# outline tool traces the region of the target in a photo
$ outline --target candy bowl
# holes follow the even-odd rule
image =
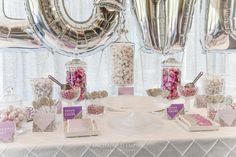
[[[185,111],[188,112],[190,110],[191,100],[194,98],[198,91],[198,87],[194,86],[192,87],[188,86],[184,86],[180,85],[178,87],[178,92],[180,95],[181,96],[185,99],[184,100],[185,104],[184,102]]]
[[[62,90],[60,90],[60,94],[61,100],[69,103],[72,105],[73,102],[77,101],[80,96],[81,90],[81,89],[77,87],[77,89],[75,86],[74,88]]]
[[[15,122],[16,128],[16,133],[19,134],[23,133],[25,131],[25,127],[26,121],[27,120],[25,110],[23,108],[11,105],[6,108],[0,110],[0,122],[6,122],[10,121]]]
[[[91,104],[87,106],[87,113],[90,115],[95,115],[100,116],[98,115],[103,115],[105,108],[103,105],[95,104]]]

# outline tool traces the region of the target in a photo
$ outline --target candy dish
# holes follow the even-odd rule
[[[101,105],[93,104],[89,105],[88,105],[87,109],[87,113],[91,115],[102,115],[104,113],[105,107]]]
[[[181,97],[182,96],[184,99],[184,103],[185,111],[188,112],[190,110],[191,100],[194,98],[198,91],[198,87],[191,87],[179,85],[178,87],[178,91]]]
[[[100,130],[97,125],[95,120],[87,119],[70,119],[72,120],[67,120],[65,124],[64,125],[64,131],[65,137],[69,138],[74,137],[92,136],[96,136],[100,134]]]
[[[73,89],[65,90],[61,90],[60,92],[60,96],[63,102],[64,101],[70,103],[72,103],[76,101],[77,101],[80,96],[80,88],[71,88]]]
[[[219,124],[216,123],[209,119],[204,117],[199,114],[187,114],[185,115],[181,115],[177,118],[177,122],[183,127],[187,130],[190,131],[209,131],[218,130],[219,128]]]
[[[26,114],[23,109],[22,109],[18,107],[16,107],[12,105],[10,105],[10,106],[6,108],[1,110],[0,113],[1,111],[0,118],[0,122],[5,122],[10,121],[15,122],[17,131],[18,133],[22,133],[24,130],[24,126],[26,122]]]
[[[198,90],[198,89],[199,88],[195,87],[182,86],[180,84],[179,88],[179,92],[182,96],[186,97],[195,96]]]

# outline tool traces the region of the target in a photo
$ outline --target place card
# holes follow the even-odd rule
[[[119,87],[118,90],[118,95],[134,95],[134,88],[132,87]]]
[[[184,114],[184,104],[172,104],[171,106],[166,109],[167,118],[172,120],[173,119],[174,119],[178,116]]]
[[[55,126],[55,113],[35,113],[33,119],[33,132],[52,132],[54,131],[56,127]]]
[[[15,123],[11,121],[6,121],[8,122],[0,122],[0,141],[5,142],[13,142],[16,129],[16,127]]]
[[[82,106],[71,106],[67,107],[63,107],[63,117],[64,121],[71,119],[81,119],[82,117]]]

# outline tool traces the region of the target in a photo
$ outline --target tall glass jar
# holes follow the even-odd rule
[[[66,81],[70,86],[75,87],[79,87],[81,89],[81,93],[79,98],[78,101],[81,101],[85,99],[86,93],[86,72],[87,64],[83,61],[79,59],[73,59],[73,60],[66,63]]]
[[[131,95],[133,94],[134,74],[134,54],[135,48],[134,43],[133,43],[128,40],[126,34],[129,32],[125,29],[120,29],[118,33],[119,33],[119,37],[117,41],[111,45],[112,57],[112,82],[116,89],[118,88],[118,91],[119,95]]]
[[[182,66],[180,62],[179,62],[174,58],[168,58],[168,59],[162,62],[162,89],[164,90],[168,90],[170,93],[168,97],[166,98],[170,99],[174,99],[179,98],[178,89],[178,85],[182,84],[181,83],[181,72]]]

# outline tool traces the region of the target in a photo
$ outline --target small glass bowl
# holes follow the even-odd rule
[[[60,92],[60,96],[63,102],[64,101],[69,102],[69,103],[77,101],[80,96],[81,91],[80,88],[71,88],[73,89],[65,90],[61,90]]]
[[[195,96],[196,95],[198,91],[198,87],[186,87],[181,85],[177,88],[179,89],[179,94],[180,92],[181,96],[186,97]]]
[[[90,115],[103,115],[105,108],[104,106],[96,104],[91,104],[87,106],[87,113]]]

